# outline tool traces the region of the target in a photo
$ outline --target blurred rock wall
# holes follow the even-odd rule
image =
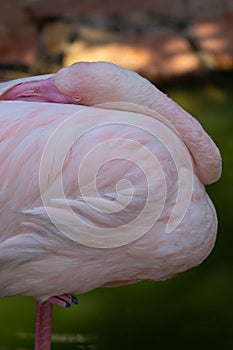
[[[65,65],[69,65],[76,61],[85,60],[89,61],[106,60],[137,71],[148,78],[157,81],[177,78],[183,76],[199,76],[213,70],[231,70],[233,66],[233,2],[229,0],[126,0],[110,1],[98,0],[0,0],[0,79],[5,80],[25,75],[53,72]]]

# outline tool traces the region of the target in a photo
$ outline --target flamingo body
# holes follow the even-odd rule
[[[73,192],[76,178],[72,172],[76,168],[78,160],[95,144],[93,139],[104,139],[107,131],[113,137],[132,137],[152,148],[156,155],[165,163],[166,175],[168,179],[168,196],[170,200],[163,215],[157,223],[157,231],[150,231],[142,238],[125,246],[103,250],[81,245],[70,240],[54,227],[42,206],[39,184],[39,169],[42,152],[52,132],[61,122],[74,113],[86,108],[75,105],[53,104],[35,102],[31,103],[15,101],[14,102],[4,101],[2,105],[1,128],[1,198],[2,202],[1,217],[1,296],[18,294],[29,295],[39,300],[43,301],[54,295],[58,295],[67,292],[80,293],[115,282],[132,282],[144,279],[157,280],[165,279],[200,263],[212,249],[215,239],[217,223],[215,212],[202,183],[195,175],[192,201],[182,222],[171,235],[164,233],[167,214],[175,199],[174,184],[170,180],[176,172],[166,149],[152,138],[144,139],[145,135],[129,128],[124,130],[117,129],[115,125],[89,133],[80,145],[73,148],[64,178],[68,198],[76,197],[76,205],[80,215],[94,222],[111,227],[134,213],[129,210],[120,217],[116,215],[109,217],[97,217],[95,213],[86,213],[87,207],[79,198],[79,191]],[[143,178],[139,170],[126,165],[124,161],[118,160],[105,167],[99,177],[102,192],[112,193],[114,185],[122,176],[135,181],[139,193],[135,201],[140,209],[140,197],[143,201]],[[96,110],[99,122],[107,122],[109,111]],[[126,112],[112,111],[116,116]]]

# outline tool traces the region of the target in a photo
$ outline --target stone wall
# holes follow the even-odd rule
[[[0,79],[5,80],[24,75],[47,73],[55,71],[64,65],[69,65],[76,61],[85,60],[91,61],[106,60],[137,71],[152,80],[171,79],[182,76],[202,75],[211,70],[230,70],[233,66],[233,2],[229,0],[126,0],[108,0],[0,0]]]

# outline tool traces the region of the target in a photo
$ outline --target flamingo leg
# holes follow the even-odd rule
[[[79,303],[77,298],[70,294],[63,294],[63,295],[51,297],[46,301],[42,303],[37,303],[36,312],[36,328],[35,345],[34,350],[50,350],[51,344],[52,322],[52,316],[53,304],[55,304],[64,307],[69,307],[73,304]]]
[[[37,303],[36,312],[36,328],[35,345],[34,350],[50,350],[51,341],[52,319],[52,314],[53,304],[48,301],[46,301],[42,303],[41,304]]]

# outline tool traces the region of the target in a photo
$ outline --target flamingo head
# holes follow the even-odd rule
[[[151,84],[145,79],[136,73],[120,67],[110,62],[78,62],[66,68],[60,70],[53,76],[53,83],[60,92],[69,97],[73,98],[74,102],[84,105],[94,105],[112,102],[132,102],[141,104],[144,99],[149,99],[148,94],[149,93]]]

